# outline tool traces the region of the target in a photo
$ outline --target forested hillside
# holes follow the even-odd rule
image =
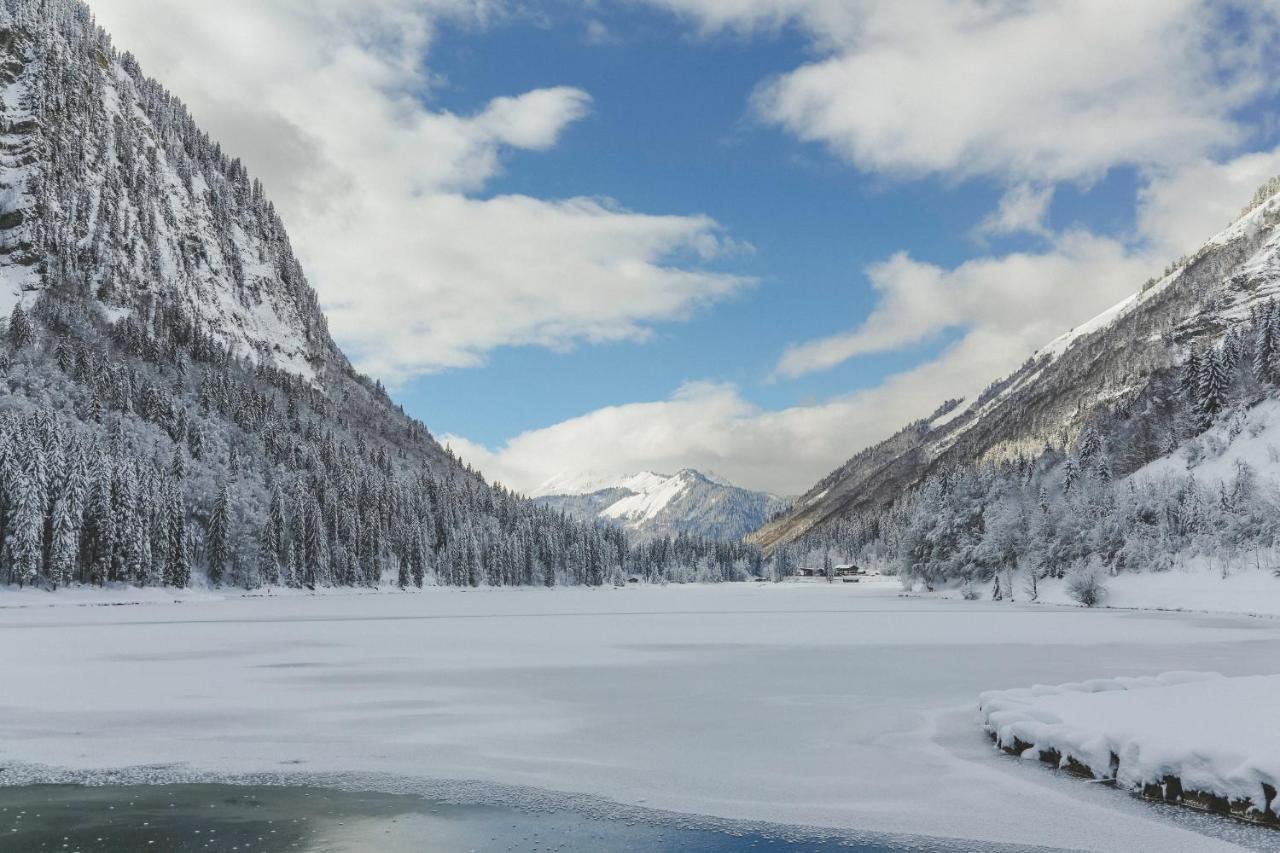
[[[889,443],[860,454],[801,501],[813,506],[831,489],[846,489],[848,512],[837,511],[775,549],[784,564],[829,552],[875,564],[923,584],[989,585],[993,597],[1035,596],[1041,580],[1067,578],[1082,599],[1096,600],[1099,578],[1123,572],[1156,572],[1188,565],[1227,574],[1244,569],[1276,569],[1280,564],[1280,265],[1280,181],[1272,181],[1260,189],[1238,222],[1126,302],[1053,344],[967,407],[953,400],[929,420],[913,425]],[[880,494],[890,481],[901,485],[896,494]]]
[[[422,424],[405,416],[377,383],[357,373],[335,345],[281,222],[260,184],[198,128],[181,103],[114,47],[79,0],[0,0],[0,301],[6,313],[0,379],[0,582],[56,587],[76,583],[285,585],[602,584],[634,573],[653,580],[725,579],[763,570],[758,551],[685,537],[632,548],[622,530],[583,524],[487,483],[443,450]]]
[[[1018,371],[994,382],[976,398],[948,402],[926,420],[912,425],[879,445],[863,450],[797,500],[792,511],[768,523],[749,538],[767,551],[866,514],[879,513],[928,477],[957,466],[1037,454],[1046,444],[1063,448],[1096,416],[1134,399],[1153,378],[1183,362],[1192,350],[1213,345],[1280,289],[1280,246],[1277,241],[1280,206],[1275,197],[1280,185],[1274,181],[1260,188],[1238,219],[1188,257],[1177,260],[1128,299],[1034,353]]]

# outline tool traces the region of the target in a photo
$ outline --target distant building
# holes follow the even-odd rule
[[[869,574],[866,570],[854,564],[844,564],[833,567],[833,576],[837,578],[855,578]],[[825,577],[825,571],[820,567],[797,567],[792,574],[793,577],[814,577],[818,578]]]

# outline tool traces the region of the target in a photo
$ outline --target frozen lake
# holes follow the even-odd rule
[[[894,848],[877,845],[855,845],[670,827],[626,820],[585,818],[569,813],[532,813],[493,806],[443,804],[405,795],[284,787],[197,785],[89,787],[46,786],[0,789],[0,849],[36,853],[43,851],[75,851],[79,853],[132,853],[149,849],[172,853],[243,850],[255,853],[370,853],[476,853],[480,850],[527,853],[737,853],[893,853]]]
[[[976,723],[976,695],[986,689],[1185,669],[1251,674],[1276,672],[1280,622],[1260,619],[1048,608],[900,598],[890,586],[758,585],[624,589],[486,590],[250,598],[164,604],[0,608],[0,639],[5,649],[0,696],[0,762],[4,781],[168,781],[288,779],[472,803],[523,805],[616,817],[659,810],[731,821],[826,827],[847,834],[925,836],[1088,850],[1143,851],[1264,849],[1276,836],[1163,808],[1007,758],[991,748]]]

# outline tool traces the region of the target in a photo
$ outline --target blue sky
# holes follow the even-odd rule
[[[1150,275],[1227,224],[1259,183],[1280,170],[1275,110],[1279,4],[1223,0],[1139,0],[1121,5],[1012,0],[545,0],[425,0],[229,1],[214,8],[149,0],[90,0],[101,23],[191,107],[198,120],[265,181],[330,319],[333,333],[362,368],[386,380],[404,406],[488,475],[529,491],[554,474],[702,467],[752,487],[796,494],[858,450],[954,396],[971,396],[1051,339],[1131,293]]]
[[[998,202],[1003,190],[994,180],[939,177],[899,180],[851,168],[814,143],[801,143],[750,115],[748,100],[761,79],[798,66],[810,55],[808,41],[792,27],[755,39],[732,34],[700,39],[675,17],[645,7],[629,7],[606,16],[610,38],[595,42],[580,17],[563,11],[538,21],[516,19],[491,30],[457,25],[443,31],[431,55],[431,68],[444,82],[425,96],[434,107],[470,113],[501,94],[534,87],[572,84],[592,93],[591,114],[570,128],[553,151],[509,153],[488,194],[519,193],[542,197],[605,195],[641,212],[708,213],[731,237],[752,247],[713,264],[759,281],[737,298],[656,327],[653,340],[554,350],[531,346],[494,349],[483,368],[428,374],[399,385],[396,397],[435,430],[495,446],[521,431],[542,427],[602,406],[664,397],[685,381],[735,382],[750,401],[770,409],[798,405],[877,385],[885,376],[936,355],[952,336],[946,333],[899,351],[875,354],[789,381],[769,381],[780,352],[790,343],[841,331],[871,312],[876,298],[862,272],[866,266],[901,248],[924,261],[951,267],[980,252],[1031,249],[1044,241],[1036,236],[977,237],[973,230]],[[1050,216],[1053,225],[1084,224],[1114,234],[1133,229],[1134,169],[1125,167],[1060,195]]]

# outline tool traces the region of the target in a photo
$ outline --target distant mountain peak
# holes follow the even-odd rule
[[[534,491],[534,497],[540,502],[560,509],[578,518],[622,525],[642,538],[689,533],[716,539],[737,540],[787,505],[785,500],[772,495],[740,488],[721,477],[692,468],[684,468],[671,475],[646,471],[622,475],[605,475],[595,472],[559,474],[547,480]]]
[[[689,479],[699,480],[725,487],[732,488],[736,488],[735,484],[714,472],[692,468],[684,468],[677,472],[677,476]]]

